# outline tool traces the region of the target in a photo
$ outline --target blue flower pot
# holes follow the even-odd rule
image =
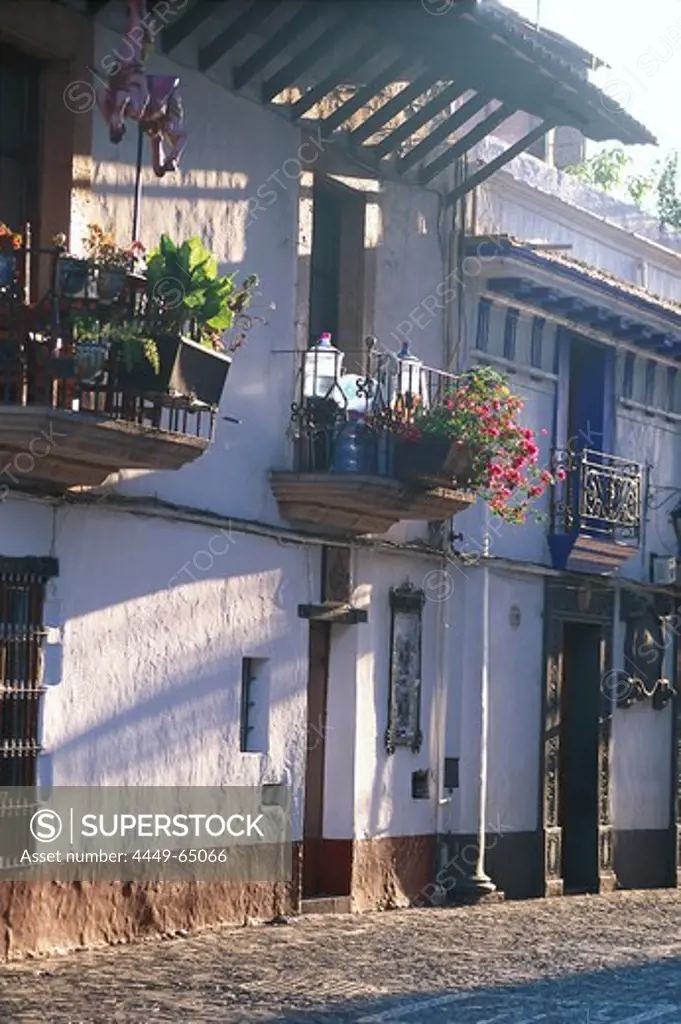
[[[13,251],[0,251],[0,291],[6,291],[15,283],[17,258]]]

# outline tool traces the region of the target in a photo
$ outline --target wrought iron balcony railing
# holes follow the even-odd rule
[[[394,451],[392,442],[400,427],[409,422],[416,406],[430,407],[455,388],[458,380],[453,375],[426,366],[409,354],[406,347],[400,356],[374,348],[368,349],[362,374],[343,372],[344,353],[332,348],[320,351],[312,349],[301,355],[296,399],[293,404],[289,431],[295,443],[295,468],[297,472],[310,473],[336,472],[386,476],[394,475]]]
[[[551,505],[551,534],[566,535],[583,533],[597,537],[639,545],[642,519],[642,466],[638,463],[593,450],[584,449],[579,451],[555,450],[553,457],[554,470],[559,478],[554,486]]]

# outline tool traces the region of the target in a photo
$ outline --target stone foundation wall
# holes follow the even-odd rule
[[[433,882],[435,874],[435,837],[431,835],[389,837],[378,839],[356,840],[353,845],[352,891],[353,909],[359,912],[374,910],[384,910],[408,906],[423,889]]]

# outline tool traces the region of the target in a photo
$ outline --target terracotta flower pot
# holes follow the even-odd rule
[[[472,472],[472,453],[468,443],[441,437],[424,437],[419,440],[411,440],[398,437],[395,455],[395,473],[400,478],[444,486],[465,486],[469,482]]]

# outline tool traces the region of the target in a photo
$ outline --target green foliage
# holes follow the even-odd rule
[[[681,200],[678,187],[679,155],[675,151],[667,155],[663,163],[657,184],[657,211],[660,222],[663,227],[668,227],[675,231],[681,230]]]
[[[254,275],[246,278],[240,288],[235,282],[235,275],[220,276],[216,259],[203,245],[199,237],[193,237],[177,246],[168,236],[163,235],[157,248],[149,256],[147,267],[147,291],[150,318],[158,330],[174,333],[188,331],[198,341],[213,347],[219,346],[221,335],[234,324],[235,315],[241,314],[249,305],[259,278]]]
[[[632,161],[620,146],[604,150],[580,164],[566,168],[567,172],[592,186],[601,188],[607,192],[623,189],[631,200],[640,206],[647,197],[654,193],[658,218],[661,225],[675,231],[681,231],[681,198],[678,181],[679,167],[679,154],[673,151],[654,164],[650,174],[625,174]]]
[[[106,326],[104,332],[113,343],[118,346],[126,371],[131,372],[135,366],[146,360],[157,375],[160,370],[160,359],[157,345],[155,341],[150,335],[148,327],[143,321],[136,321],[117,324],[113,323]]]
[[[625,171],[631,161],[622,147],[615,147],[608,150],[604,150],[585,160],[581,164],[566,168],[566,172],[571,174],[589,185],[611,192],[622,184]]]

